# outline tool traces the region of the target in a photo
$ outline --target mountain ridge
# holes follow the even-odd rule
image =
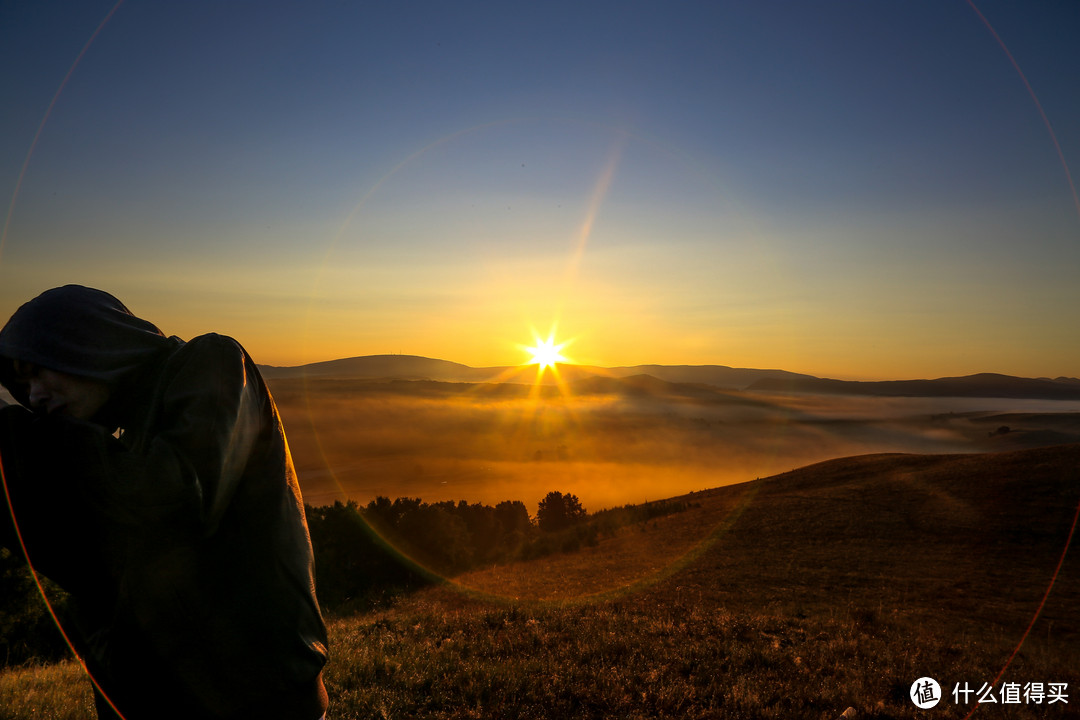
[[[494,382],[533,381],[535,367],[531,365],[480,367],[472,367],[460,363],[414,355],[369,355],[325,361],[296,366],[259,365],[260,371],[266,379],[294,378],[431,380],[453,382]],[[621,378],[640,375],[647,375],[666,382],[680,384],[707,384],[729,389],[744,389],[761,378],[809,379],[813,376],[776,369],[733,368],[721,365],[646,365],[606,367],[583,365],[559,364],[559,380],[571,382],[595,376]],[[546,372],[542,382],[549,385],[558,382],[553,373]]]
[[[979,373],[963,376],[928,379],[866,381],[839,380],[777,369],[738,368],[721,365],[667,365],[651,364],[609,367],[561,364],[557,373],[545,372],[541,378],[541,384],[576,383],[597,378],[634,379],[640,386],[643,376],[678,385],[705,385],[731,390],[894,397],[983,397],[1029,399],[1080,400],[1080,379],[1069,377],[1045,378],[1026,378],[996,373]],[[269,380],[289,378],[402,380],[479,383],[515,382],[533,384],[536,370],[533,365],[474,367],[455,362],[413,355],[369,355],[291,366],[259,365],[260,371]]]
[[[1080,384],[1073,378],[1024,378],[995,373],[977,373],[972,375],[931,379],[879,381],[850,381],[821,378],[782,379],[762,378],[749,387],[750,391],[795,392],[821,394],[860,395],[891,397],[984,397],[1023,399],[1080,400]]]

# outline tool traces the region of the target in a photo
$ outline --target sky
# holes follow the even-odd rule
[[[490,367],[527,362],[521,347],[551,333],[572,361],[609,366],[652,363],[772,368],[850,379],[900,379],[996,372],[1033,377],[1080,376],[1080,205],[1074,188],[1080,169],[1080,3],[946,0],[819,2],[425,2],[387,3],[236,1],[0,2],[0,317],[49,287],[73,282],[106,289],[167,333],[187,338],[210,331],[233,335],[263,364],[286,365],[360,355],[403,353]]]

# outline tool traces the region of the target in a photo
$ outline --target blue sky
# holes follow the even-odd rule
[[[78,282],[108,289],[171,334],[223,331],[239,338],[261,362],[281,364],[400,351],[485,366],[524,362],[519,346],[555,326],[571,359],[607,365],[650,363],[774,367],[839,377],[926,377],[993,371],[1024,375],[1079,375],[1080,213],[1066,170],[1080,158],[1080,6],[1070,3],[957,2],[551,3],[127,2],[0,3],[0,92],[8,99],[0,119],[0,185],[6,229],[0,262],[0,315],[54,284]],[[1009,53],[1023,72],[1055,135],[1051,134]]]

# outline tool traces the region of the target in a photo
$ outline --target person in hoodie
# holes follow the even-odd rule
[[[0,509],[0,540],[69,593],[70,607],[62,625],[91,674],[99,718],[314,720],[324,716],[328,701],[321,674],[327,655],[326,631],[315,594],[312,551],[300,491],[277,409],[252,359],[234,339],[212,333],[184,342],[131,313],[118,299],[100,290],[70,285],[49,290],[19,308],[0,332],[0,381],[20,404],[0,408],[0,461],[9,513]]]

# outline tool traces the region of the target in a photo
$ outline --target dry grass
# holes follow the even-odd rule
[[[0,674],[0,719],[35,718],[43,720],[83,720],[94,717],[93,702],[91,687],[80,664],[74,661],[68,661],[57,664],[10,669]]]

